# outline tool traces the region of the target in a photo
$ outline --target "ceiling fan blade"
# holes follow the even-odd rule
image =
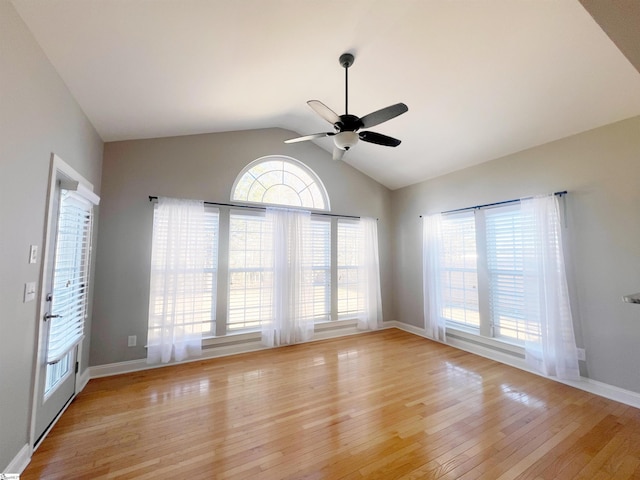
[[[394,147],[398,146],[401,142],[400,140],[378,133],[369,131],[359,132],[359,138],[363,141],[376,144],[385,146]]]
[[[315,112],[331,124],[335,124],[340,122],[340,118],[337,114],[324,104],[317,100],[309,100],[307,103]]]
[[[398,103],[368,114],[361,118],[362,128],[369,128],[375,126],[398,116],[408,111],[408,107],[403,103]]]
[[[334,147],[333,152],[333,160],[337,161],[342,159],[346,151],[341,149],[337,147]]]
[[[321,138],[335,135],[335,133],[333,132],[323,132],[321,133],[317,133],[299,137],[291,139],[285,140],[284,143],[294,143],[311,140],[318,138]]]

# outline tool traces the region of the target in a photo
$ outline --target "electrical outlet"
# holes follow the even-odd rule
[[[135,335],[131,335],[129,336],[128,337],[128,347],[133,347],[137,345],[137,336]]]
[[[23,302],[26,303],[34,300],[35,299],[36,291],[36,282],[27,282],[29,283],[25,283],[24,294],[24,298]]]
[[[577,354],[578,360],[583,361],[587,360],[586,359],[586,350],[583,348],[577,348]]]

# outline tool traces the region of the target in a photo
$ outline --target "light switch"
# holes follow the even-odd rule
[[[29,263],[33,264],[37,263],[37,258],[38,246],[36,245],[32,245],[30,246]]]
[[[24,303],[26,303],[34,300],[35,299],[36,291],[36,282],[27,282],[26,284],[25,282],[24,299]]]
[[[133,347],[137,345],[137,336],[135,335],[131,335],[129,336],[128,337],[128,347]]]

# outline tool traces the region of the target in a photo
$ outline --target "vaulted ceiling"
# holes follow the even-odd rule
[[[360,116],[399,101],[408,104],[409,112],[372,129],[403,140],[396,149],[359,142],[343,160],[393,189],[640,114],[640,65],[633,66],[639,30],[625,27],[634,16],[602,6],[635,1],[555,0],[538,1],[490,0],[325,0],[321,2],[306,0],[12,0],[15,7],[105,142],[131,139],[273,127],[280,127],[304,134],[333,130],[331,125],[319,118],[305,103],[317,98],[339,114],[344,113],[344,71],[337,61],[342,52],[353,52],[356,61],[349,71],[349,111]],[[332,139],[314,140],[331,153]]]

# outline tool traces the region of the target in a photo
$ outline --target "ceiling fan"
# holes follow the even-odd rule
[[[307,103],[315,112],[334,126],[335,132],[321,132],[287,140],[284,143],[293,143],[325,137],[333,137],[334,143],[333,160],[341,160],[345,153],[360,140],[374,144],[392,147],[398,146],[402,141],[379,133],[368,131],[357,132],[361,129],[373,127],[398,116],[408,111],[408,107],[403,103],[398,103],[376,111],[362,117],[355,116],[348,113],[348,70],[354,61],[354,56],[349,53],[344,53],[339,58],[339,62],[345,70],[345,111],[344,115],[338,115],[323,103],[317,100],[309,100]]]

